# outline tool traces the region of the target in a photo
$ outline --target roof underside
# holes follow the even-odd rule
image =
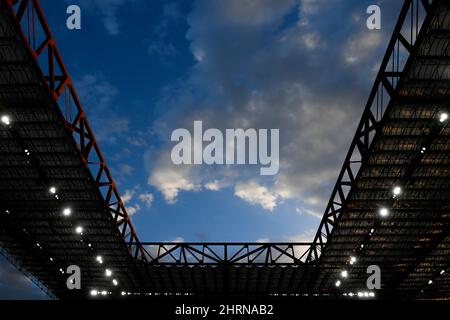
[[[104,269],[99,267],[95,260],[95,255],[98,251],[114,268],[118,282],[126,283],[132,288],[136,288],[138,281],[131,272],[125,272],[135,264],[126,248],[118,230],[106,212],[102,197],[95,185],[89,169],[82,163],[79,153],[57,109],[53,105],[48,91],[41,82],[36,69],[4,11],[0,15],[0,111],[10,116],[14,123],[10,129],[0,125],[0,205],[1,211],[0,240],[10,259],[15,260],[22,270],[26,271],[43,284],[55,295],[61,298],[75,293],[67,290],[65,283],[66,276],[58,270],[72,264],[78,265],[84,272],[83,286],[106,288],[111,286],[110,279],[104,278]],[[72,207],[73,218],[64,219],[61,215],[62,207]],[[86,236],[81,237],[73,231],[79,223],[87,232]],[[59,199],[55,199],[48,191],[51,185],[57,186]],[[24,151],[29,149],[30,157]]]
[[[450,237],[449,233],[450,211],[450,127],[439,125],[440,113],[450,111],[450,15],[448,4],[439,7],[426,33],[409,70],[405,70],[404,81],[400,86],[398,96],[384,119],[380,135],[367,162],[361,169],[359,177],[353,187],[340,220],[321,258],[321,265],[348,265],[348,258],[358,252],[358,263],[348,267],[350,277],[345,282],[346,288],[363,287],[367,278],[366,267],[374,264],[379,265],[382,271],[383,294],[409,298],[434,297],[450,297],[450,277],[448,271],[441,276],[440,271],[448,269],[450,260]],[[332,287],[340,270],[333,272],[320,272],[315,283],[317,289]],[[392,213],[385,219],[379,219],[378,212],[381,207],[388,207]],[[401,195],[393,202],[393,188],[399,185],[404,189]],[[427,285],[431,279],[433,284]]]

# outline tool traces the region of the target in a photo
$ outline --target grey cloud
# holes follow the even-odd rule
[[[187,36],[191,43],[191,49],[198,62],[193,68],[189,76],[167,90],[167,95],[160,100],[161,108],[167,111],[154,127],[156,131],[160,130],[160,136],[168,142],[171,130],[180,127],[191,128],[193,120],[203,120],[204,126],[219,128],[251,127],[280,129],[281,164],[280,173],[273,181],[260,181],[281,199],[293,199],[297,201],[314,198],[323,201],[308,206],[308,210],[321,211],[324,207],[365,104],[367,95],[374,77],[373,66],[381,59],[391,29],[385,28],[381,34],[375,35],[365,28],[365,21],[358,21],[351,18],[355,13],[350,2],[344,6],[338,1],[319,1],[305,13],[309,18],[322,15],[324,19],[306,24],[296,23],[280,28],[284,17],[296,8],[290,1],[284,2],[270,18],[265,19],[264,13],[279,1],[265,1],[257,8],[263,13],[246,14],[246,21],[240,21],[240,16],[232,18],[228,14],[234,10],[235,2],[215,2],[198,0],[189,18],[189,30]],[[186,185],[226,178],[234,184],[247,182],[256,176],[256,170],[238,168],[212,172],[210,168],[191,169],[184,181]],[[360,59],[351,64],[345,59],[350,51]],[[155,162],[151,176],[161,168]],[[171,159],[160,158],[159,164],[165,163]],[[150,179],[150,183],[158,187],[157,181]],[[247,12],[244,4],[241,14]],[[230,173],[239,170],[238,176]],[[334,19],[326,19],[331,13]],[[365,11],[365,7],[359,4],[360,8]],[[248,0],[249,7],[254,2]]]

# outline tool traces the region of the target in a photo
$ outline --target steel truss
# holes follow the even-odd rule
[[[126,244],[129,251],[135,257],[142,256],[141,247],[135,244],[140,242],[133,226],[110,171],[103,156],[87,117],[62,58],[38,0],[0,0],[1,6],[7,10],[16,30],[21,39],[27,46],[29,56],[39,74],[41,81],[46,87],[53,101],[53,105],[59,116],[64,122],[67,130],[73,138],[73,143],[77,150],[85,168],[88,168],[100,194],[104,201],[105,209],[119,230],[121,236]]]
[[[299,265],[304,264],[309,251],[312,245],[311,243],[168,243],[142,242],[140,245],[145,254],[143,261],[147,262],[150,265],[171,265],[175,264],[186,265],[218,265],[222,264],[233,265]]]
[[[307,258],[307,262],[319,260],[332,238],[334,230],[339,223],[341,215],[346,209],[347,200],[351,197],[353,189],[370,157],[376,142],[382,132],[384,123],[396,99],[400,98],[398,89],[404,80],[404,71],[415,57],[418,57],[416,41],[420,41],[420,32],[424,23],[428,23],[432,13],[436,8],[439,1],[417,0],[405,0],[386,53],[383,59],[376,79],[350,147],[326,208],[318,230],[314,238],[312,247]]]

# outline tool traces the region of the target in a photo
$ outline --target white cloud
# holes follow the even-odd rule
[[[182,243],[185,242],[184,238],[182,237],[176,237],[176,238],[168,242],[178,243]]]
[[[129,202],[132,200],[136,191],[135,190],[131,190],[127,189],[124,194],[123,194],[121,198],[124,203]]]
[[[374,50],[379,49],[382,39],[383,41],[382,33],[376,31],[368,32],[365,30],[359,34],[352,38],[348,41],[347,46],[345,50],[345,58],[346,62],[350,64],[354,64],[363,62],[372,57]]]
[[[151,207],[152,203],[154,199],[154,198],[153,194],[149,193],[144,193],[139,195],[139,200],[146,204],[147,207]]]
[[[273,211],[277,204],[278,195],[269,191],[266,187],[259,184],[253,181],[241,183],[236,184],[235,189],[235,195],[240,198],[254,205],[258,204],[266,210]]]
[[[214,180],[214,181],[209,182],[204,185],[205,189],[212,191],[219,191],[223,186],[218,180]]]
[[[126,206],[127,211],[129,216],[131,216],[137,213],[141,208],[138,204],[137,204],[130,206]]]
[[[120,197],[125,205],[126,209],[130,217],[131,216],[135,214],[139,211],[141,210],[141,206],[138,204],[131,204],[139,187],[140,186],[136,186],[132,189],[128,189],[124,191],[126,192]]]
[[[257,9],[255,1],[226,1],[220,2],[197,0],[188,19],[189,29],[187,34],[192,55],[198,58],[190,73],[165,90],[158,104],[166,113],[152,124],[152,129],[160,134],[162,150],[170,149],[170,132],[177,128],[191,128],[194,120],[203,120],[205,127],[222,129],[243,127],[254,128],[280,128],[280,173],[272,179],[261,179],[254,166],[217,167],[213,170],[207,166],[183,168],[170,168],[170,154],[161,152],[161,156],[149,165],[149,182],[164,194],[167,201],[175,202],[181,191],[216,190],[232,187],[236,197],[272,212],[284,200],[294,201],[301,212],[318,218],[323,211],[367,99],[367,92],[372,84],[372,65],[378,60],[377,53],[382,45],[383,37],[365,30],[365,21],[353,21],[353,12],[336,0],[304,0],[294,3],[290,1],[260,1]],[[285,19],[297,5],[300,11],[298,23]],[[356,59],[359,63],[349,64],[345,59]],[[319,21],[312,19],[323,15],[328,18]],[[215,183],[226,179],[226,186]],[[303,18],[311,18],[307,24],[301,22]]]
[[[150,176],[148,182],[152,185],[158,188],[159,191],[164,195],[165,199],[169,204],[173,204],[177,202],[177,197],[180,191],[195,191],[200,189],[200,185],[196,184],[190,180],[189,171],[186,167],[175,167],[171,165],[166,164],[159,167],[154,170]]]

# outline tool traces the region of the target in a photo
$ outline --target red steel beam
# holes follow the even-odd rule
[[[140,242],[120,195],[115,182],[107,165],[73,84],[46,19],[41,6],[38,0],[0,0],[0,5],[5,8],[35,67],[42,82],[45,86],[53,102],[49,107],[54,109],[65,125],[67,132],[73,139],[73,145],[78,151],[84,167],[90,172],[92,181],[96,186],[105,209],[118,229],[129,252],[136,259],[146,260],[145,252],[139,244]],[[38,58],[46,54],[48,65],[41,67]],[[36,43],[37,35],[40,29],[45,38],[40,43]],[[61,100],[63,100],[65,109],[69,108],[70,112],[62,112]]]

